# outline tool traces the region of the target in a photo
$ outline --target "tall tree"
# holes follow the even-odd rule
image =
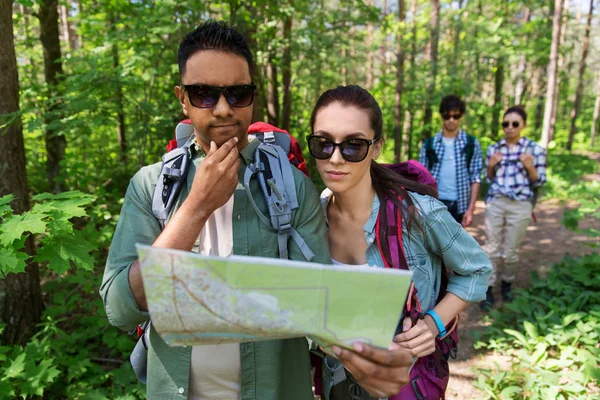
[[[525,74],[527,62],[527,58],[525,52],[520,56],[519,63],[517,69],[517,75],[515,88],[514,103],[517,104],[521,104],[522,97],[524,93],[525,89]],[[523,12],[523,24],[527,24],[531,18],[531,11],[527,6]]]
[[[571,66],[569,65],[568,71],[564,71],[565,59],[565,54],[560,50],[565,48],[567,27],[569,16],[569,8],[570,0],[563,0],[563,12],[559,37],[560,37],[559,44],[556,79],[554,84],[555,86],[554,96],[552,104],[552,111],[550,121],[549,141],[553,140],[556,128],[557,115],[559,106],[561,89],[568,89],[568,84]],[[563,75],[566,82],[561,82]],[[566,111],[561,114],[566,115]]]
[[[397,39],[396,82],[394,117],[394,158],[395,162],[399,162],[402,158],[403,133],[404,121],[404,115],[402,103],[404,87],[404,74],[405,54],[403,40],[403,36],[406,17],[405,4],[404,0],[398,0],[398,21],[400,28],[398,32]]]
[[[491,136],[494,141],[498,141],[498,135],[500,120],[499,122],[500,113],[503,107],[502,98],[505,75],[504,68],[505,63],[503,55],[496,60],[496,71],[494,75],[494,104],[492,110],[492,115]]]
[[[58,0],[43,0],[40,5],[39,13],[40,29],[40,37],[44,52],[45,79],[47,86],[48,106],[44,115],[47,161],[46,165],[48,182],[51,192],[61,192],[64,188],[57,178],[60,172],[60,163],[64,159],[66,146],[66,139],[54,122],[60,118],[60,98],[59,85],[63,75],[59,34],[58,11]]]
[[[12,11],[12,0],[0,0],[0,72],[0,123],[0,146],[2,153],[0,160],[0,197],[12,193],[15,197],[12,206],[15,213],[22,213],[30,208],[25,158],[24,141],[20,117],[18,72],[14,45]],[[23,273],[16,274],[12,273],[0,278],[0,324],[7,324],[0,339],[0,343],[5,345],[22,344],[32,336],[34,326],[40,321],[43,308],[38,267],[34,264],[29,264]],[[33,250],[33,240],[27,240],[26,249],[30,255]]]
[[[267,68],[267,73],[268,90],[267,97],[267,113],[268,123],[279,127],[280,115],[279,92],[279,86],[276,60],[275,60],[271,52],[266,68]]]
[[[374,64],[375,56],[373,48],[374,36],[374,24],[370,20],[367,24],[367,58],[366,79],[366,83],[365,85],[367,90],[372,90],[373,86],[374,76],[375,70]],[[369,6],[374,6],[374,0],[367,0],[366,4]]]
[[[551,139],[550,125],[551,121],[552,111],[554,101],[553,101],[556,88],[557,64],[561,25],[561,20],[563,0],[555,0],[552,35],[552,40],[551,44],[550,57],[547,70],[548,81],[546,93],[546,102],[545,106],[541,145],[546,148]]]
[[[432,0],[430,46],[430,63],[431,67],[429,75],[429,80],[427,88],[425,109],[424,122],[424,137],[429,138],[431,135],[431,125],[433,112],[432,109],[433,96],[436,89],[436,82],[438,67],[438,50],[440,26],[440,0]]]
[[[583,84],[590,39],[591,25],[594,7],[594,0],[590,0],[589,11],[587,18],[586,27],[583,45],[582,56],[579,69],[578,82],[573,107],[571,113],[571,121],[567,146],[567,150],[571,151],[572,149],[574,137],[576,129],[576,122],[579,114],[583,89]]]
[[[418,0],[411,0],[411,9],[410,13],[412,21],[411,25],[411,41],[409,57],[409,81],[411,85],[415,85],[416,79],[416,67],[417,45],[417,35],[418,27],[416,15],[417,15],[417,6]],[[408,135],[407,154],[410,159],[413,155],[413,130],[416,107],[412,104],[407,111],[409,114],[405,120],[406,122],[405,131]]]
[[[111,46],[111,50],[113,59],[113,65],[115,77],[115,101],[117,116],[117,140],[119,147],[121,161],[123,169],[126,169],[127,163],[127,149],[126,128],[124,102],[124,96],[120,76],[121,76],[120,65],[120,56],[118,42],[115,37]],[[109,21],[112,33],[118,31],[116,19],[113,12],[111,10]]]
[[[458,0],[457,3],[458,8],[457,15],[455,23],[453,56],[451,62],[452,67],[451,70],[452,76],[458,78],[458,68],[461,64],[460,49],[460,40],[462,24],[461,17],[461,13],[463,5],[463,0]],[[459,79],[455,79],[453,82],[454,91],[458,90]]]
[[[596,91],[597,89],[595,104],[593,114],[591,130],[591,145],[593,148],[595,139],[598,121],[600,113],[600,73],[599,71],[597,81],[597,86]]]
[[[292,25],[293,19],[291,11],[284,19],[283,29],[284,43],[282,66],[282,80],[283,102],[283,109],[282,128],[289,132],[290,130],[290,123],[292,108],[291,74],[292,72],[291,62],[292,44]]]

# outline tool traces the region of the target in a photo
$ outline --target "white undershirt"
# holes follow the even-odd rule
[[[334,259],[332,259],[332,264],[334,265],[338,265],[348,267],[368,267],[369,265],[368,263],[362,264],[348,264],[340,262]]]
[[[192,346],[188,400],[195,400],[240,399],[240,347],[238,343],[227,344]],[[218,209],[209,217],[192,250],[202,254],[223,257],[229,256],[233,249],[233,232],[232,221],[234,196],[226,204]]]

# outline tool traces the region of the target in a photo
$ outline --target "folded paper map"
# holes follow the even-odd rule
[[[169,345],[192,345],[265,340],[309,336],[319,343],[328,345],[335,344],[349,347],[355,340],[383,347],[389,346],[396,330],[411,281],[412,274],[408,271],[369,267],[354,267],[327,265],[269,258],[234,256],[220,258],[188,252],[137,245],[146,296],[152,323],[159,334]]]

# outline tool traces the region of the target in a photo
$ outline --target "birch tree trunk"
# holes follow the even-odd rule
[[[432,109],[433,96],[436,89],[436,82],[438,66],[438,49],[440,25],[440,20],[439,16],[440,10],[440,0],[432,0],[431,25],[431,42],[430,49],[431,61],[430,63],[431,67],[429,77],[429,82],[427,88],[424,121],[424,138],[429,138],[431,136]]]
[[[404,29],[397,36],[397,44],[398,48],[397,53],[396,87],[395,96],[394,119],[394,161],[399,163],[402,158],[404,116],[402,100],[404,87],[404,72],[405,56],[403,40],[402,41]],[[404,0],[398,0],[398,20],[400,23],[404,23],[406,19],[405,5]]]
[[[591,131],[590,135],[591,137],[591,147],[595,146],[594,145],[597,127],[597,125],[600,113],[600,72],[598,73],[597,84],[597,90],[595,104],[593,113],[593,117]]]
[[[594,0],[590,0],[589,11],[587,18],[586,27],[583,45],[582,57],[579,69],[578,82],[573,107],[571,111],[571,121],[567,146],[567,150],[571,151],[572,149],[578,115],[580,110],[581,100],[583,88],[583,81],[586,68],[586,63],[588,52],[590,39],[591,25],[594,7]]]
[[[546,102],[545,106],[541,145],[546,148],[551,139],[551,119],[555,93],[556,89],[557,63],[561,22],[563,0],[555,0],[554,18],[553,23],[552,38],[550,54],[550,59],[547,70],[548,80],[546,95]]]

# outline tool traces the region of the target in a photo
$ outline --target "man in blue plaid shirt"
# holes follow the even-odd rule
[[[481,179],[482,161],[482,152],[478,140],[464,132],[459,126],[466,109],[465,103],[456,95],[444,96],[441,102],[439,111],[443,120],[443,129],[433,137],[425,141],[421,149],[419,159],[420,163],[426,166],[437,181],[439,198],[447,207],[449,211],[456,221],[466,227],[471,224],[476,201],[478,197]]]
[[[505,112],[502,124],[505,138],[488,148],[486,160],[487,178],[490,184],[486,200],[485,225],[486,239],[485,250],[492,262],[493,270],[489,280],[486,300],[481,303],[482,309],[486,310],[492,307],[494,302],[493,289],[499,272],[502,281],[501,290],[504,301],[511,300],[511,286],[515,278],[518,265],[518,254],[520,245],[525,235],[527,227],[532,219],[532,211],[538,188],[546,182],[546,151],[535,142],[525,137],[521,137],[521,131],[526,125],[527,114],[522,107],[512,106]]]

